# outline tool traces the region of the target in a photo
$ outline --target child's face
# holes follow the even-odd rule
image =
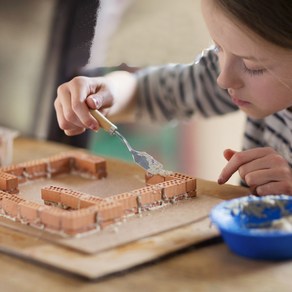
[[[238,23],[229,18],[214,4],[217,0],[202,0],[202,8],[204,17],[211,36],[218,48],[218,54],[221,72],[217,80],[220,87],[227,89],[233,102],[243,111],[249,116],[255,118],[263,118],[269,115],[284,109],[292,107],[292,50],[283,49],[272,44],[262,39],[245,27],[240,27]]]

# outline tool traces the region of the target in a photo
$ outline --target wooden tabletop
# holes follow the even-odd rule
[[[104,278],[97,281],[88,281],[42,265],[14,257],[6,253],[0,253],[0,291],[97,291],[219,291],[291,291],[292,261],[277,262],[255,261],[243,258],[232,254],[220,239],[215,238],[203,244],[194,246],[183,251],[179,251],[149,264],[133,268],[127,271]],[[48,142],[19,138],[15,140],[14,163],[45,157],[68,150],[68,146]],[[246,190],[233,186],[219,186],[215,183],[200,180],[199,188],[206,193],[214,193],[227,199],[234,195],[238,196],[246,194]]]

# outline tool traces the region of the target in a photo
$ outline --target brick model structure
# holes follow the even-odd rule
[[[180,173],[171,173],[166,176],[145,174],[145,187],[128,192],[110,196],[105,198],[94,196],[74,190],[56,186],[49,186],[41,188],[41,194],[44,204],[29,201],[22,198],[18,188],[20,184],[36,179],[53,177],[65,173],[75,173],[88,176],[92,179],[99,179],[107,177],[106,159],[83,152],[73,152],[61,154],[45,159],[37,160],[0,168],[0,215],[49,231],[59,232],[63,234],[72,235],[103,228],[125,218],[131,214],[142,212],[158,206],[173,202],[178,199],[183,199],[196,196],[196,179]]]

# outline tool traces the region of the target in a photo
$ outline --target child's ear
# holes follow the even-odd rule
[[[236,152],[236,151],[229,149],[225,149],[227,150],[224,150],[223,154],[225,158],[225,159],[229,161]]]

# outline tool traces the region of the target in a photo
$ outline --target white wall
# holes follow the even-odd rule
[[[195,171],[197,177],[212,180],[217,180],[220,173],[226,162],[223,156],[223,152],[227,147],[236,150],[241,150],[241,139],[243,131],[244,121],[244,117],[243,113],[236,113],[228,116],[213,118],[209,120],[196,119],[194,123],[196,130],[195,142],[197,145],[196,157],[197,155],[197,165]],[[229,183],[238,184],[239,180],[238,174],[236,174],[230,179]]]
[[[1,41],[0,54],[0,112],[0,124],[9,128],[16,129],[22,133],[30,136],[34,136],[34,112],[38,101],[38,92],[42,74],[44,60],[48,44],[51,22],[56,1],[48,0],[41,1],[37,0],[24,1],[22,0],[2,0],[0,3],[0,37]]]

